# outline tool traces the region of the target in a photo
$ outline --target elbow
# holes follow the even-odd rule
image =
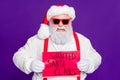
[[[25,58],[20,55],[16,53],[17,54],[14,54],[12,59],[14,64],[15,64],[16,67],[26,74],[30,74],[31,72],[31,70],[29,68],[30,64],[29,60],[25,60],[27,59]]]
[[[87,72],[85,72],[89,74],[92,73],[98,69],[102,62],[102,57],[99,55],[98,55],[92,60],[90,60],[91,64],[90,62],[90,66]]]

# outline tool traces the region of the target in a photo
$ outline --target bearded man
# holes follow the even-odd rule
[[[34,74],[32,80],[85,80],[87,73],[92,73],[98,68],[101,63],[101,57],[92,46],[89,39],[86,38],[86,37],[79,33],[73,31],[72,22],[75,18],[75,12],[74,8],[67,5],[54,5],[49,8],[45,17],[43,23],[38,31],[38,33],[29,39],[28,40],[26,44],[22,47],[14,54],[13,59],[14,63],[19,69],[27,74],[34,72]],[[48,70],[47,72],[47,64],[42,57],[46,58],[47,59],[48,58],[47,54],[53,54],[57,55],[58,58],[62,58],[61,60],[64,63],[58,63],[58,62],[51,65],[49,66],[56,67],[57,65],[57,68],[60,67],[64,66],[64,71],[63,73],[61,67],[60,70],[57,72],[60,74],[57,74],[53,68],[50,68],[51,70],[52,71]],[[74,65],[74,71],[73,68],[70,72],[70,69],[66,74],[66,70],[65,69],[69,68],[70,65]],[[65,60],[64,62],[63,57],[67,59],[69,59],[70,64],[69,66]],[[74,60],[72,61],[70,61],[70,60],[75,58],[76,56],[77,58],[79,57],[79,61],[75,62]],[[50,62],[50,60],[47,62],[50,63],[56,60],[55,59]],[[57,75],[52,75],[53,73]],[[77,55],[75,55],[74,54],[74,53],[77,54]],[[63,52],[64,54],[64,55],[62,54]],[[80,56],[77,57],[77,56],[78,55]],[[44,72],[45,70],[46,72],[46,73]],[[48,24],[49,21],[49,26]]]

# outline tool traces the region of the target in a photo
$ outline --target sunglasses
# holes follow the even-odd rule
[[[58,25],[60,22],[61,20],[63,25],[68,25],[70,21],[70,19],[62,19],[52,18],[53,23],[56,25]]]

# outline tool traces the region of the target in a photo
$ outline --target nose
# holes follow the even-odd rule
[[[63,25],[62,21],[60,21],[59,26],[60,27],[64,26]]]

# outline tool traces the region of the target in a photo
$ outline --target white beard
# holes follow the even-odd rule
[[[50,31],[50,38],[54,43],[59,44],[64,44],[68,42],[68,39],[69,41],[73,32],[72,26],[68,26],[70,27],[68,29],[63,26],[64,27],[58,27],[54,28],[50,25],[49,29]],[[62,32],[58,32],[57,29],[63,29],[66,30]]]

